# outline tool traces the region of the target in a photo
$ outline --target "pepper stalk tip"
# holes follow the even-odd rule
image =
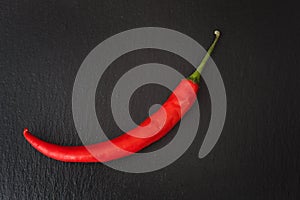
[[[219,30],[215,30],[214,33],[217,37],[220,37],[221,34]]]

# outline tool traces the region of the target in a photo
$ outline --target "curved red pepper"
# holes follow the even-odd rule
[[[25,127],[23,134],[27,141],[36,149],[43,154],[54,159],[66,162],[105,162],[127,156],[136,152],[137,152],[155,142],[167,134],[178,122],[194,103],[196,99],[196,94],[198,90],[198,86],[200,79],[200,74],[215,46],[220,35],[219,31],[215,31],[216,38],[196,71],[186,79],[182,80],[167,100],[160,109],[149,117],[136,128],[122,135],[111,140],[87,146],[62,146],[49,143],[41,140],[34,136]],[[92,155],[91,152],[96,152],[96,155]]]

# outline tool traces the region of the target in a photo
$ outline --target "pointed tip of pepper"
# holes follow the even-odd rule
[[[24,138],[26,139],[29,144],[31,144],[34,148],[38,148],[37,147],[40,141],[37,137],[33,136],[29,131],[28,128],[24,128],[23,133]]]
[[[24,138],[28,141],[26,142],[29,142],[32,146],[33,142],[32,144],[32,139],[31,139],[32,137],[31,133],[30,133],[28,128],[24,128],[23,133]]]
[[[29,131],[29,129],[28,128],[24,128],[23,133],[24,137]]]
[[[30,133],[28,128],[24,128],[23,133],[23,135],[27,141],[31,144],[32,144],[32,139],[30,138],[35,137]]]

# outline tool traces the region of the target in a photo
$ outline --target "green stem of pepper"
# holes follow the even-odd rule
[[[200,83],[200,75],[209,58],[210,58],[210,56],[213,51],[218,40],[220,36],[220,33],[217,29],[215,32],[214,30],[215,38],[212,44],[208,50],[206,54],[202,60],[196,71],[190,75],[187,79],[188,79],[198,84]]]

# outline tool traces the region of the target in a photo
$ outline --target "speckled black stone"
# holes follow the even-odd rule
[[[271,199],[300,199],[299,128],[299,76],[300,72],[299,53],[299,14],[297,5],[287,1],[211,0],[190,0],[182,1],[172,0],[150,1],[132,0],[114,1],[90,0],[80,1],[0,0],[0,199],[171,199]],[[22,135],[23,128],[28,127],[33,134],[43,139],[54,143],[68,145],[77,145],[81,144],[73,123],[71,104],[73,82],[82,61],[93,48],[107,38],[117,33],[130,29],[145,26],[154,26],[170,28],[188,35],[196,40],[205,47],[210,46],[215,28],[222,30],[222,37],[213,55],[214,60],[218,66],[225,84],[228,101],[228,109],[226,122],[222,135],[212,152],[204,159],[198,159],[197,155],[209,122],[210,112],[210,101],[205,84],[202,82],[199,97],[201,112],[201,124],[197,137],[186,153],[172,165],[158,171],[146,174],[129,174],[113,170],[100,163],[85,164],[79,163],[64,163],[49,159],[36,151],[26,142]],[[129,53],[117,59],[106,72],[107,76],[100,81],[97,92],[96,105],[99,121],[110,138],[122,133],[112,119],[109,106],[113,83],[124,73],[136,65],[149,62],[157,62],[170,65],[185,75],[189,74],[193,68],[183,59],[171,53],[148,49]],[[159,85],[147,85],[142,87],[133,95],[130,106],[131,115],[137,123],[147,116],[149,105],[163,102],[170,91]],[[168,143],[176,133],[176,127],[168,136],[143,151],[152,151]]]

